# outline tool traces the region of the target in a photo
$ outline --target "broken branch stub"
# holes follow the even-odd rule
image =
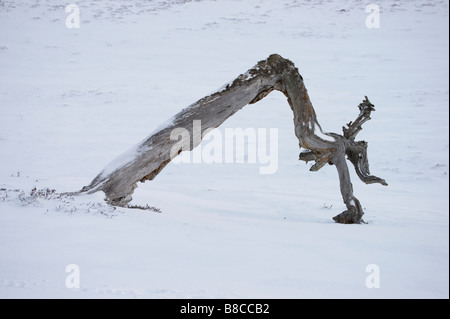
[[[354,140],[363,123],[370,119],[370,113],[374,108],[367,98],[359,105],[360,113],[356,120],[347,124],[343,135],[323,132],[317,118],[303,81],[302,77],[293,63],[277,54],[273,54],[253,67],[217,92],[203,98],[177,113],[169,123],[159,129],[128,152],[119,157],[110,164],[87,186],[83,187],[80,193],[90,193],[102,191],[106,194],[106,200],[112,205],[126,207],[132,199],[132,194],[138,183],[153,179],[169,162],[183,151],[191,150],[199,144],[206,130],[217,127],[246,105],[258,102],[274,90],[280,91],[286,96],[294,116],[294,129],[300,148],[306,149],[300,155],[300,159],[306,161],[315,161],[311,171],[318,170],[327,164],[334,164],[338,171],[342,196],[348,210],[333,218],[338,223],[361,223],[363,213],[360,203],[354,196],[345,158],[346,154],[364,183],[380,183],[387,186],[385,181],[369,174],[367,155],[367,142],[354,142]],[[183,147],[174,153],[172,148],[181,142],[171,138],[171,133],[182,127],[186,135],[194,137],[186,140]],[[201,129],[195,130],[192,123],[201,119]]]

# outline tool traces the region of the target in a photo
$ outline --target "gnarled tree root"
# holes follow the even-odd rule
[[[126,207],[132,199],[132,194],[138,183],[153,179],[175,157],[183,151],[190,151],[199,144],[206,131],[219,126],[227,119],[246,105],[258,102],[274,90],[280,91],[286,96],[293,113],[294,129],[300,148],[306,149],[300,155],[300,160],[316,162],[310,169],[315,172],[327,164],[335,165],[339,175],[341,193],[347,210],[333,218],[337,223],[357,224],[362,222],[363,211],[359,202],[354,196],[347,165],[346,156],[354,166],[359,177],[364,183],[379,183],[387,185],[383,179],[370,175],[367,157],[367,143],[363,141],[355,142],[355,137],[362,128],[362,124],[369,120],[374,107],[367,98],[359,105],[360,113],[356,120],[343,127],[343,135],[323,132],[309,97],[301,75],[293,63],[277,54],[273,54],[253,67],[217,92],[203,98],[176,114],[169,123],[156,131],[132,150],[112,162],[87,186],[82,189],[79,193],[103,191],[106,195],[106,200],[112,205]],[[181,139],[172,139],[172,133],[179,128],[183,128],[192,139],[184,138],[181,133]],[[201,128],[195,132],[192,123],[201,119]]]

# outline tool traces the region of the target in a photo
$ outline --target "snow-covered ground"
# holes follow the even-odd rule
[[[203,1],[79,1],[80,28],[66,28],[66,4],[54,1],[0,1],[0,298],[449,298],[449,21],[447,1],[372,1],[380,7],[380,28],[367,28],[366,2],[360,1],[231,0]],[[283,95],[275,92],[256,104],[247,106],[218,128],[223,134],[226,128],[278,129],[278,168],[275,174],[259,174],[260,164],[170,163],[154,181],[138,185],[132,204],[157,207],[162,212],[108,207],[102,193],[73,197],[58,193],[77,190],[88,184],[111,160],[137,143],[176,112],[216,90],[274,52],[294,61],[304,79],[323,130],[340,133],[342,126],[358,116],[357,106],[366,94],[377,109],[356,138],[368,141],[371,173],[386,179],[390,186],[365,185],[351,172],[355,194],[364,206],[366,225],[339,225],[330,218],[344,210],[335,167],[328,166],[311,173],[307,164],[298,161],[299,147],[293,131],[292,113]]]

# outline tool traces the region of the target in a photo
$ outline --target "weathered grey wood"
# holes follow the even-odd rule
[[[361,125],[369,119],[373,106],[367,99],[360,104],[360,114],[354,122],[350,122],[344,130],[344,135],[323,132],[318,122],[315,112],[300,74],[292,62],[274,53],[237,78],[231,83],[212,95],[205,97],[176,114],[171,122],[157,130],[129,153],[108,166],[87,186],[80,191],[90,193],[102,191],[106,194],[106,199],[111,205],[127,206],[139,181],[151,180],[175,157],[182,151],[191,150],[198,145],[207,129],[218,127],[227,119],[246,105],[256,103],[274,90],[283,91],[293,112],[295,134],[299,141],[299,147],[306,149],[300,155],[301,160],[316,162],[311,168],[314,172],[327,164],[336,165],[339,177],[342,196],[348,210],[333,219],[340,223],[361,223],[363,213],[360,203],[354,196],[345,158],[346,154],[355,167],[358,175],[365,183],[379,183],[386,185],[385,180],[369,175],[367,156],[367,142],[354,142],[355,135],[362,129]],[[190,137],[177,141],[170,138],[171,133],[179,127],[188,130]],[[194,120],[201,120],[201,129],[197,131],[192,128]],[[181,142],[182,146],[178,152],[173,153],[173,148]]]

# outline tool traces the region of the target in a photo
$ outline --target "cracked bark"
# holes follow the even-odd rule
[[[383,179],[370,175],[367,157],[367,142],[354,140],[363,123],[370,119],[370,113],[375,110],[367,98],[359,105],[360,113],[356,120],[343,127],[343,135],[323,132],[317,118],[303,81],[302,77],[292,62],[274,53],[240,76],[221,90],[198,101],[184,109],[174,116],[172,122],[160,129],[136,146],[135,156],[115,167],[108,166],[88,185],[77,193],[89,193],[103,191],[109,204],[126,207],[131,200],[133,192],[139,182],[151,180],[175,157],[183,151],[195,148],[200,142],[206,130],[217,127],[246,105],[258,102],[275,89],[284,93],[293,112],[295,134],[298,139],[300,148],[306,149],[300,155],[300,160],[316,162],[310,169],[315,172],[327,164],[337,166],[341,192],[347,210],[333,218],[337,223],[362,223],[363,210],[358,200],[354,195],[345,155],[354,166],[358,176],[365,183],[379,183],[387,185]],[[170,138],[171,132],[178,128],[185,128],[192,138],[185,139],[183,147],[173,153],[173,148],[178,141]],[[201,119],[201,129],[195,132],[192,122]]]

